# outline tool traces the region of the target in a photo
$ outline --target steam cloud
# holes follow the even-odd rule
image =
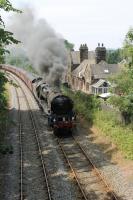
[[[44,80],[51,84],[59,84],[59,82],[63,72],[65,71],[67,64],[67,53],[64,45],[64,41],[48,24],[44,19],[38,20],[36,18],[34,14],[33,13],[31,8],[27,8],[26,10],[25,8],[22,14],[17,14],[12,17],[12,23],[10,26],[10,30],[14,33],[16,38],[21,41],[24,48],[30,61],[35,69],[44,77]]]

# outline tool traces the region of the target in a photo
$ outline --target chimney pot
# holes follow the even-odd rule
[[[80,49],[80,64],[83,60],[88,59],[88,49],[87,44],[83,44],[82,46],[81,44],[79,51]]]
[[[96,56],[96,62],[97,64],[101,61],[103,60],[106,61],[106,47],[105,49],[103,42],[101,48],[99,43],[98,42],[98,46],[95,50]]]

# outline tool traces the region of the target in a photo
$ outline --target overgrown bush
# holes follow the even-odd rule
[[[4,76],[4,73],[0,72],[0,110],[4,110],[2,109],[5,108],[7,101],[6,103],[6,98],[4,94],[5,88],[5,83],[7,82],[7,78]]]
[[[0,137],[2,136],[5,126],[7,118],[7,111],[6,113],[7,107],[7,95],[5,91],[5,84],[7,81],[7,79],[4,75],[4,73],[0,72]]]
[[[93,120],[94,111],[99,108],[99,106],[100,104],[98,99],[94,96],[88,95],[80,91],[74,92],[69,89],[70,88],[62,87],[62,90],[64,94],[69,96],[73,99],[74,103],[74,108],[76,112],[85,117],[85,119],[89,121],[91,124]]]

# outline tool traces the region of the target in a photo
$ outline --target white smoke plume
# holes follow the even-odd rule
[[[66,68],[67,64],[67,52],[65,47],[63,38],[60,37],[49,25],[44,19],[38,20],[36,18],[31,8],[27,8],[26,10],[25,8],[22,14],[15,14],[12,18],[11,22],[10,29],[15,35],[16,38],[21,41],[24,48],[30,61],[35,69],[44,77],[44,80],[51,84],[58,84],[63,72]]]

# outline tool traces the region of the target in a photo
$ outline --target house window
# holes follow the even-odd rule
[[[108,87],[108,83],[106,82],[104,82],[103,85],[103,87]]]
[[[104,93],[107,93],[107,88],[104,88]]]
[[[102,88],[99,88],[99,93],[102,93]]]

